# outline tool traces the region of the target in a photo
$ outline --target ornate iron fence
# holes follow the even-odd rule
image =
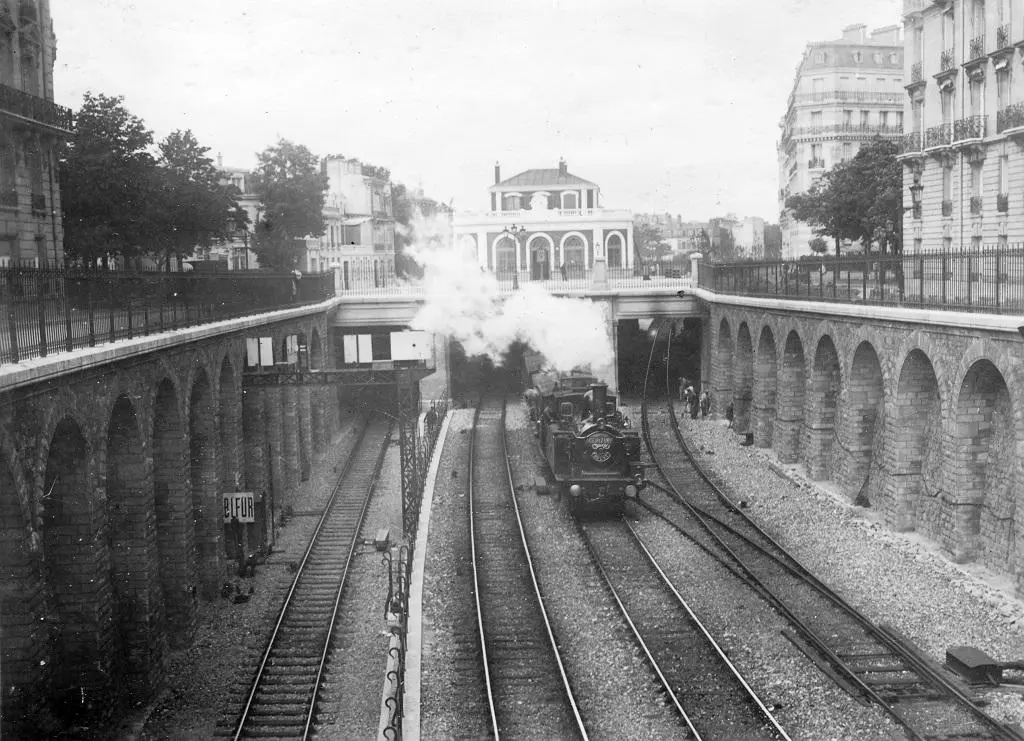
[[[301,277],[260,271],[182,272],[91,270],[64,267],[54,268],[15,265],[0,267],[0,310],[5,321],[0,329],[0,364],[38,357],[199,324],[322,301],[334,295],[332,274],[309,274]]]
[[[704,263],[699,266],[698,286],[717,293],[771,298],[852,303],[984,313],[1015,314],[1024,312],[1024,245],[985,245],[978,248],[894,255],[873,253],[807,258],[794,261],[769,261],[713,264]]]

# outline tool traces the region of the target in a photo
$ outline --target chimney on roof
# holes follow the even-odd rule
[[[559,174],[563,176],[567,174],[567,164],[564,158],[560,158],[559,163]]]
[[[500,177],[500,163],[496,161],[494,168],[494,183],[496,184],[500,183],[501,178]]]
[[[873,30],[870,34],[870,38],[873,43],[892,45],[900,45],[901,41],[901,27],[897,25],[891,25]]]
[[[858,44],[864,44],[866,41],[866,24],[854,24],[844,28],[842,32],[843,36],[843,41]]]

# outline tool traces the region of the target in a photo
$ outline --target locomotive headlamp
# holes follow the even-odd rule
[[[581,487],[577,484],[570,485],[569,492],[572,497],[577,497],[581,495],[582,491]]]
[[[625,487],[625,495],[632,498],[637,496],[638,491],[636,486],[630,484]]]

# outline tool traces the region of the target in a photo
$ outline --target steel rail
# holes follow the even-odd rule
[[[240,741],[244,736],[246,723],[249,719],[272,653],[279,636],[287,613],[292,604],[298,586],[325,524],[329,519],[343,485],[354,464],[357,452],[364,440],[371,421],[367,420],[360,431],[321,516],[316,526],[297,569],[292,583],[279,611],[275,624],[262,655],[243,708],[236,724],[236,729],[232,737],[234,741]],[[325,638],[324,657],[329,646],[340,595],[345,583],[355,541],[353,540],[341,579],[332,615],[331,624]],[[309,724],[313,712],[325,662],[322,656],[312,693],[303,738],[308,738]],[[357,539],[373,488],[371,483],[362,506],[353,538]],[[386,445],[382,444],[372,482],[376,482]]]

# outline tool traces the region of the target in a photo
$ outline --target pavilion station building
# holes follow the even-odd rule
[[[481,267],[501,277],[517,277],[520,282],[532,280],[557,280],[562,277],[585,278],[593,270],[595,261],[604,260],[610,277],[633,273],[633,213],[626,209],[602,208],[600,186],[570,173],[562,159],[556,169],[530,169],[502,181],[499,164],[495,164],[494,183],[489,189],[490,210],[481,212],[456,212],[453,218],[453,237],[456,248],[475,258]]]

